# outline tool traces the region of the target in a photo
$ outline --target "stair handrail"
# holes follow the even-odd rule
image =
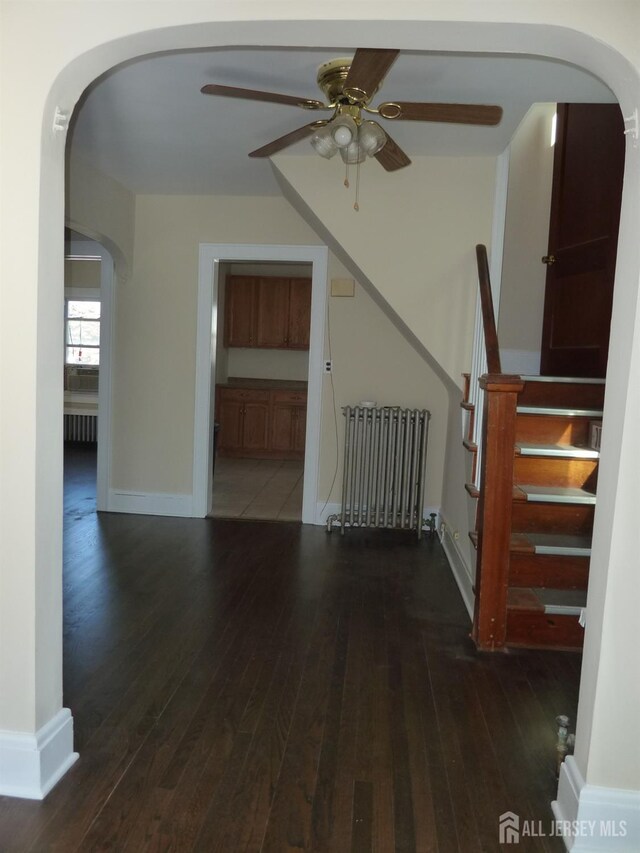
[[[482,244],[476,244],[476,253],[484,335],[488,374],[502,374],[499,346],[493,302],[489,269],[486,246]]]

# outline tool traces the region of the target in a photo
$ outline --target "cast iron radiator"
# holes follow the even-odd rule
[[[435,516],[429,520],[423,519],[427,442],[430,411],[392,407],[372,408],[360,406],[342,408],[346,426],[341,511],[327,518],[327,532],[338,526],[343,534],[346,527],[400,528],[416,530],[419,539],[424,527],[434,530]]]
[[[64,441],[93,443],[97,442],[97,414],[78,414],[64,413]]]

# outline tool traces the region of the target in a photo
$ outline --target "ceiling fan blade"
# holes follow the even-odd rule
[[[276,93],[267,92],[256,90],[225,86],[216,84],[207,84],[201,88],[201,93],[205,94],[268,102],[297,106],[308,109],[329,109],[321,101]]]
[[[325,122],[318,123],[314,122],[289,133],[249,153],[248,157],[258,158],[267,157],[311,135],[319,127],[327,123]]]
[[[408,156],[387,133],[387,140],[383,148],[377,153],[374,156],[386,171],[395,171],[411,164],[411,160]]]
[[[497,125],[501,120],[503,111],[500,106],[492,105],[437,103],[417,103],[398,101],[384,102],[378,107],[379,113],[382,117],[392,120],[405,120],[468,124],[477,125]]]
[[[364,101],[370,99],[375,93],[388,71],[399,54],[399,50],[358,48],[356,52],[343,88],[344,93],[358,101]]]

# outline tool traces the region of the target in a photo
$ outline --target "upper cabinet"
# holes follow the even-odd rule
[[[257,289],[257,346],[263,348],[287,348],[288,335],[290,297],[289,294],[289,278],[259,278]]]
[[[289,277],[227,276],[225,319],[225,345],[229,347],[250,347],[308,350],[311,310],[311,280],[307,278]]]
[[[306,278],[294,278],[290,280],[289,297],[289,306],[287,340],[287,346],[291,349],[309,349],[309,344],[311,309],[311,280]]]
[[[256,277],[230,276],[227,280],[225,312],[225,321],[224,338],[226,346],[247,347],[257,346],[256,340],[257,328],[257,281]]]

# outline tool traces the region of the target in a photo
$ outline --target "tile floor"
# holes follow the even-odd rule
[[[212,517],[291,521],[301,521],[303,485],[303,461],[293,461],[217,458],[216,460],[213,487],[213,502]]]

